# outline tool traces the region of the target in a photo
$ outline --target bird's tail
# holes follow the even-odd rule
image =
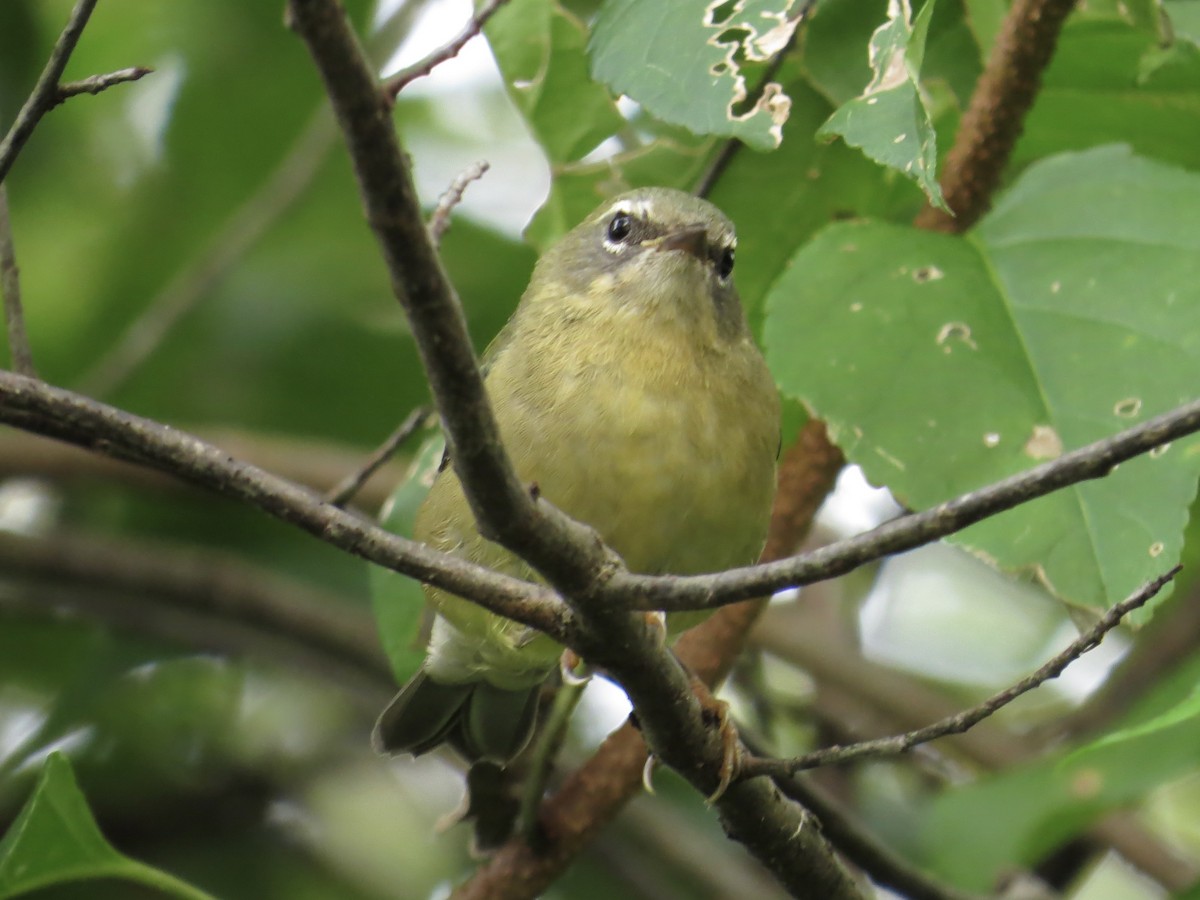
[[[421,755],[447,742],[473,763],[485,760],[505,765],[528,744],[535,727],[540,684],[516,689],[499,688],[483,680],[460,683],[440,682],[423,668],[399,692],[379,717],[372,734],[373,747],[380,753]]]

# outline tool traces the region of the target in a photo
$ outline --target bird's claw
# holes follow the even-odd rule
[[[722,745],[722,760],[719,771],[719,779],[717,787],[706,799],[710,805],[718,801],[725,793],[733,782],[740,767],[742,755],[741,743],[735,726],[729,713],[729,704],[722,700],[714,699],[704,709],[706,719],[716,724]]]
[[[667,635],[666,614],[660,610],[644,613],[647,624],[653,632],[657,647],[662,648],[666,643]]]
[[[561,678],[564,685],[579,687],[588,683],[592,678],[593,670],[576,652],[570,649],[565,649],[561,655],[559,661]]]

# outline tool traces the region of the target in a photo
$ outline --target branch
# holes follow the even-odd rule
[[[1036,731],[1037,743],[1043,747],[1060,744],[1065,741],[1097,736],[1126,714],[1130,708],[1172,672],[1200,650],[1200,587],[1194,579],[1189,592],[1177,591],[1154,611],[1154,617],[1137,632],[1134,644],[1115,666],[1098,689],[1089,695],[1079,707]]]
[[[429,75],[435,67],[455,57],[469,41],[479,34],[490,19],[508,0],[488,0],[475,14],[459,34],[448,43],[434,51],[418,62],[407,67],[387,80],[383,86],[384,95],[394,102],[399,93],[409,84],[421,77]]]
[[[43,116],[58,103],[59,82],[69,59],[98,0],[78,0],[63,31],[56,42],[49,59],[32,92],[19,112],[9,132],[0,143],[0,182],[4,181],[15,159]]]
[[[95,75],[76,81],[61,84],[56,93],[52,108],[79,94],[85,93],[96,95],[115,85],[137,81],[154,71],[151,67],[135,66],[100,75]]]
[[[988,60],[960,122],[955,142],[946,158],[940,186],[951,213],[928,206],[915,219],[919,228],[959,234],[973,225],[989,208],[992,196],[1024,126],[1024,120],[1039,90],[1042,73],[1052,58],[1063,23],[1075,5],[1075,0],[1016,0],[1005,17]]]
[[[744,760],[737,777],[750,778],[762,775],[793,774],[799,771],[825,765],[842,764],[860,758],[899,755],[914,747],[948,735],[964,732],[1027,692],[1056,677],[1072,662],[1098,645],[1106,634],[1118,625],[1127,614],[1148,602],[1180,571],[1180,565],[1142,586],[1129,597],[1110,608],[1097,622],[1062,651],[1025,678],[974,707],[920,729],[891,737],[848,745],[829,747],[786,760],[757,757]]]
[[[537,502],[521,484],[501,444],[458,298],[446,277],[423,221],[419,201],[383,95],[343,10],[332,0],[289,0],[289,22],[305,42],[321,76],[345,137],[369,224],[379,244],[391,278],[394,293],[404,309],[442,419],[450,454],[481,532],[531,563],[553,586],[568,594],[586,591],[599,573],[618,564],[589,527],[576,523],[546,502]]]
[[[820,688],[813,711],[817,718],[852,736],[918,728],[932,720],[953,716],[958,711],[945,695],[917,678],[863,658],[853,640],[838,627],[829,627],[825,615],[810,604],[773,605],[752,638],[758,646],[782,660],[809,673]],[[1183,861],[1152,834],[1128,811],[1117,811],[1093,824],[1088,833],[1100,849],[1109,847],[1169,891],[1181,891],[1200,877],[1196,866]],[[1026,734],[1017,734],[993,717],[960,734],[947,736],[938,744],[938,753],[915,754],[912,761],[921,763],[926,776],[940,781],[950,776],[940,757],[965,758],[972,765],[991,771],[1007,769],[1035,758],[1039,745]]]
[[[470,183],[481,178],[491,167],[487,161],[479,160],[457,175],[439,201],[430,219],[428,227],[433,245],[439,248],[442,238],[449,227],[451,214],[454,208],[461,203],[466,189]]]
[[[401,445],[411,437],[425,423],[430,411],[425,407],[416,407],[401,423],[383,443],[367,459],[357,470],[349,474],[325,494],[325,500],[334,506],[344,508],[374,474],[394,456]]]
[[[567,778],[559,790],[543,803],[539,814],[540,840],[535,849],[517,836],[497,851],[454,894],[455,900],[490,900],[502,897],[525,897],[542,893],[566,868],[590,840],[642,789],[642,775],[647,756],[643,736],[628,723],[608,737],[589,760]],[[795,445],[783,455],[768,542],[762,558],[769,560],[789,554],[804,538],[821,503],[831,490],[845,459],[828,440],[823,424],[812,420],[802,431]],[[702,624],[684,634],[675,645],[675,652],[687,668],[711,688],[718,685],[742,651],[747,635],[766,605],[760,600],[724,607]]]
[[[1116,465],[1200,430],[1200,399],[1136,426],[978,490],[960,496],[925,511],[900,517],[862,534],[782,561],[702,576],[643,576],[620,570],[611,577],[608,587],[632,599],[626,601],[635,609],[677,611],[710,608],[836,577],[874,560],[922,546],[996,514],[1079,482],[1107,476]]]
[[[224,451],[189,434],[22,376],[0,371],[0,421],[159,470],[253,506],[350,553],[471,599],[490,610],[545,632],[561,642],[570,644],[572,617],[558,599],[546,589],[442,553],[396,535],[326,502],[316,493],[230,456]]]
[[[20,291],[19,271],[16,259],[10,219],[6,185],[0,181],[0,291],[3,295],[7,332],[13,369],[21,375],[36,377],[31,351],[25,327]]]

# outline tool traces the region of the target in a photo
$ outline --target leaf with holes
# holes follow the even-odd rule
[[[878,222],[833,225],[798,252],[770,291],[765,335],[769,362],[782,387],[827,421],[836,440],[874,483],[888,485],[904,503],[920,509],[1032,466],[1195,399],[1200,388],[1200,175],[1136,157],[1122,146],[1054,157],[1029,169],[970,234],[956,238]],[[1110,477],[1066,489],[976,525],[954,539],[1007,569],[1033,571],[1060,597],[1091,608],[1105,607],[1177,562],[1200,467],[1200,442],[1190,439],[1123,465]]]
[[[933,205],[946,208],[936,176],[936,134],[920,88],[920,73],[934,0],[928,0],[913,22],[908,0],[889,0],[888,21],[877,29],[870,40],[868,54],[873,76],[861,95],[840,106],[818,132],[819,137],[841,136],[847,143],[860,148],[868,157],[911,178],[921,187]]]
[[[760,149],[772,149],[780,144],[782,127],[788,116],[790,101],[777,83],[767,82],[752,103],[745,68],[769,60],[788,44],[797,24],[798,0],[675,0],[669,3],[650,3],[637,0],[605,0],[594,27],[590,47],[593,77],[640,103],[654,115],[700,134],[736,137]]]

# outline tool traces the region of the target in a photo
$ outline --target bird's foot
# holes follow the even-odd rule
[[[592,679],[593,669],[576,652],[568,648],[564,650],[560,657],[559,663],[561,676],[563,684],[576,687],[587,684]]]

